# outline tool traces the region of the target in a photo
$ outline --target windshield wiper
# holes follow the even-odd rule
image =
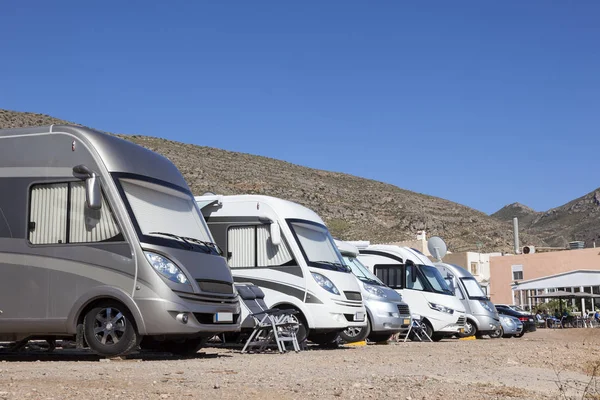
[[[221,252],[216,244],[212,242],[204,241],[199,239],[187,237],[181,237],[186,240],[201,244],[205,246],[210,249],[210,248],[214,249],[217,253],[221,254],[223,252]]]
[[[344,264],[338,262],[326,261],[313,261],[311,262],[317,263],[331,265],[336,267],[343,271],[348,272],[352,271],[351,270],[349,267]]]
[[[359,277],[357,277],[361,280],[367,283],[379,286],[381,286],[381,284],[380,282],[370,278],[363,276]]]
[[[171,233],[161,232],[153,231],[155,232],[149,232],[149,234],[155,234],[169,237],[174,238],[186,244],[188,246],[183,246],[189,250],[193,250],[193,245],[185,238]]]

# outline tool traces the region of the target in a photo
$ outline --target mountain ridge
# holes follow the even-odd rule
[[[429,235],[439,235],[447,241],[450,250],[455,252],[468,250],[477,251],[477,243],[482,242],[482,251],[512,251],[512,229],[510,224],[463,205],[433,196],[409,191],[387,183],[354,176],[349,174],[315,169],[272,158],[190,144],[136,134],[116,135],[157,152],[167,157],[179,168],[196,196],[208,191],[221,194],[261,194],[284,198],[311,208],[325,220],[333,235],[343,240],[369,240],[377,243],[413,240],[418,231],[426,230]],[[53,124],[78,124],[46,115],[5,110],[0,110],[0,129]],[[544,241],[523,231],[521,239],[532,245],[546,245]]]

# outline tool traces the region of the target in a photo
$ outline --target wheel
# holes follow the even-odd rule
[[[514,337],[519,338],[523,337],[525,333],[524,329],[521,333],[514,335]]]
[[[368,337],[371,332],[371,325],[369,320],[367,317],[367,325],[362,327],[349,327],[338,335],[341,339],[341,340],[347,343],[359,342],[364,340]]]
[[[171,353],[175,355],[184,356],[188,356],[196,354],[205,344],[209,338],[189,338],[191,339],[170,340],[166,340],[163,345],[164,350]]]
[[[296,332],[296,337],[299,344],[306,340],[308,335],[308,325],[302,314],[299,312],[296,314],[290,316],[294,321],[298,323],[298,328]],[[297,310],[293,308],[281,306],[276,308],[283,309],[290,309]]]
[[[508,335],[502,335],[502,338],[504,338],[508,339],[514,336],[512,335],[510,335],[506,334]]]
[[[336,340],[340,333],[341,332],[335,331],[332,332],[322,333],[310,335],[308,339],[314,343],[321,345],[328,345],[333,344]]]
[[[92,351],[102,356],[112,357],[127,354],[139,343],[139,337],[133,318],[125,306],[113,301],[106,301],[91,309],[86,314],[83,322],[85,340]]]
[[[464,332],[461,334],[458,336],[463,338],[466,337],[475,336],[477,333],[477,328],[475,324],[472,320],[467,320],[465,324]]]
[[[504,333],[502,326],[500,326],[500,327],[491,333],[489,334],[490,338],[496,339],[494,338],[500,338]]]
[[[387,342],[392,336],[391,334],[387,333],[371,333],[368,338],[369,340],[377,343],[382,342]]]

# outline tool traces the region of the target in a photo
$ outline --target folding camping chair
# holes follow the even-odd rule
[[[411,322],[410,327],[403,341],[406,342],[412,333],[415,339],[419,341],[424,341],[424,337],[425,338],[432,343],[431,337],[427,333],[427,329],[420,315],[411,315]]]
[[[281,309],[269,309],[264,301],[264,292],[257,286],[250,284],[238,284],[236,287],[240,296],[249,310],[251,312],[242,323],[242,329],[253,329],[243,348],[242,354],[253,348],[258,348],[258,351],[263,351],[268,347],[276,346],[281,354],[287,351],[286,344],[291,343],[294,351],[298,352],[300,349],[297,339],[296,334],[299,324],[293,315],[297,313],[297,310]]]

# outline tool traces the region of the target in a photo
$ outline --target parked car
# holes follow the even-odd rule
[[[505,315],[500,314],[500,321],[501,325],[498,329],[488,335],[492,338],[497,338],[501,337],[506,338],[515,337],[519,337],[523,336],[523,330],[524,326],[522,322],[516,317]]]
[[[536,327],[535,316],[531,314],[526,312],[516,311],[506,305],[495,304],[497,310],[500,315],[506,315],[515,317],[519,319],[523,324],[523,328],[522,332],[515,337],[521,337],[527,332],[532,332],[537,330]]]

